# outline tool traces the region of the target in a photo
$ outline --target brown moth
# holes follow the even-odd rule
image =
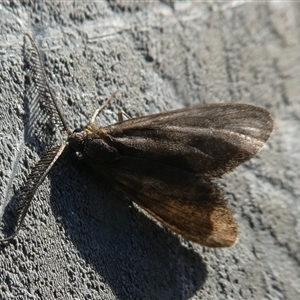
[[[107,179],[117,188],[167,228],[189,240],[210,247],[229,247],[235,244],[238,238],[238,227],[224,197],[214,179],[220,177],[250,159],[259,152],[273,131],[273,119],[265,109],[247,104],[212,104],[198,106],[147,116],[123,120],[120,114],[118,123],[98,129],[94,124],[94,119],[102,107],[95,113],[89,126],[83,130],[79,129],[71,132],[59,108],[55,97],[49,86],[37,47],[32,37],[28,34],[31,44],[33,83],[37,91],[36,99],[46,106],[53,120],[64,128],[68,137],[65,144],[54,147],[44,155],[31,171],[23,190],[20,208],[20,214],[15,232],[10,236],[1,240],[0,242],[11,240],[19,231],[36,190],[66,148],[71,147],[80,155],[81,159]]]

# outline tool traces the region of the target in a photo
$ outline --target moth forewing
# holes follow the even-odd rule
[[[122,157],[116,161],[113,165],[107,166],[103,172],[103,176],[107,177],[115,186],[137,204],[165,226],[183,237],[199,244],[211,247],[228,247],[233,245],[237,241],[238,231],[237,225],[228,206],[226,201],[215,183],[208,179],[196,174],[151,161],[128,157]]]
[[[128,120],[121,123],[106,127],[107,136],[117,150],[125,156],[136,156],[140,158],[150,159],[188,171],[213,177],[219,177],[251,158],[260,150],[269,137],[273,129],[273,119],[265,109],[247,104],[213,104],[199,106],[138,118]]]

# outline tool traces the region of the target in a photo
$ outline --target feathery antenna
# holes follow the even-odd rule
[[[29,48],[30,56],[29,66],[30,74],[30,85],[28,94],[33,105],[33,111],[36,112],[39,105],[47,111],[47,117],[50,117],[54,124],[61,126],[61,124],[68,135],[73,134],[68,127],[54,95],[49,85],[44,68],[42,63],[40,54],[34,40],[31,35],[27,33],[26,35],[29,39],[33,48]],[[55,163],[61,155],[68,144],[64,142],[64,144],[52,147],[49,151],[45,153],[31,171],[24,186],[23,185],[18,211],[19,215],[14,233],[6,238],[0,239],[0,243],[9,241],[17,235],[23,223],[34,195],[36,191],[52,168]],[[34,113],[34,117],[30,125],[33,126],[41,115]]]

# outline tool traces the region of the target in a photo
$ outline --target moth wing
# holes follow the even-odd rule
[[[226,201],[217,186],[208,179],[173,167],[158,163],[141,159],[128,157],[123,157],[107,167],[103,173],[114,183],[115,187],[125,194],[162,224],[176,233],[192,241],[208,247],[230,247],[236,243],[238,236],[238,228]]]
[[[257,154],[268,139],[273,129],[273,119],[265,109],[245,104],[214,104],[199,106],[127,120],[104,128],[108,137],[108,141],[124,156],[138,157],[166,164],[184,170],[209,176],[218,177],[228,172]]]

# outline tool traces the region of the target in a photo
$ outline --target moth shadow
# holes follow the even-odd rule
[[[207,268],[200,255],[193,250],[188,242],[186,247],[180,243],[180,238],[157,224],[149,218],[122,195],[115,191],[113,187],[90,169],[69,156],[61,160],[58,167],[53,170],[51,177],[51,205],[54,215],[58,216],[68,235],[82,256],[105,280],[115,295],[120,299],[190,299],[203,285],[207,276]],[[64,184],[60,178],[64,178]]]

